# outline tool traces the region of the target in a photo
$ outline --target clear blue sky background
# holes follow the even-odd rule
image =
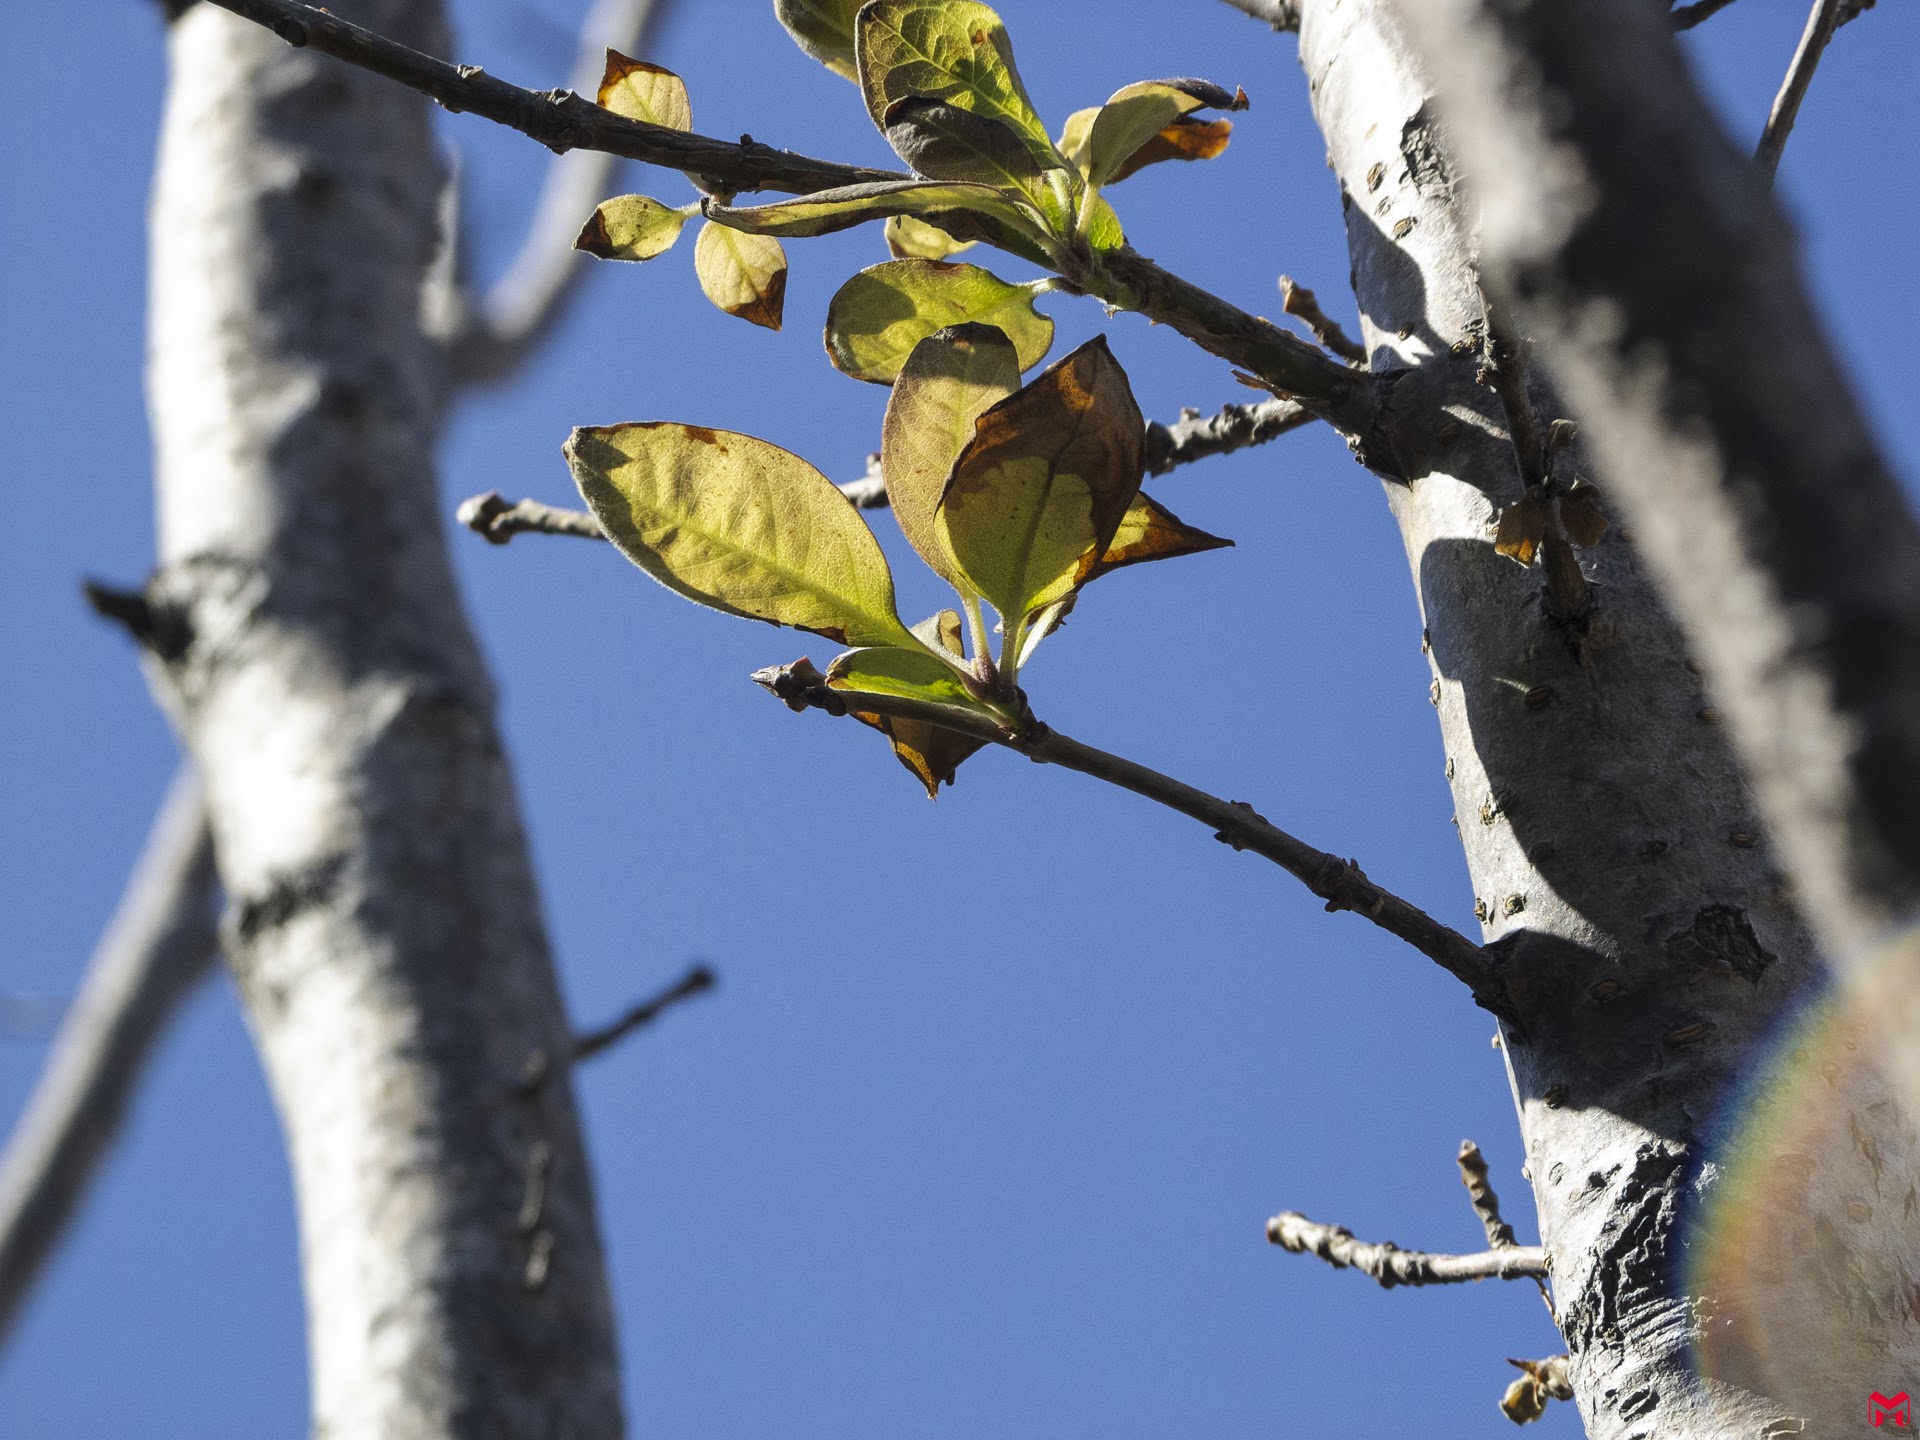
[[[1424,1249],[1478,1244],[1450,1157],[1463,1134],[1480,1140],[1522,1232],[1533,1226],[1492,1022],[1430,965],[1350,916],[1328,916],[1288,878],[1135,798],[993,752],[931,805],[871,733],[768,702],[746,672],[827,644],[694,609],[598,546],[533,538],[498,551],[461,532],[451,545],[497,672],[570,1003],[593,1022],[707,956],[723,985],[581,1076],[613,1271],[635,1433],[675,1437],[1249,1437],[1389,1426],[1443,1436],[1500,1435],[1504,1360],[1560,1348],[1530,1286],[1392,1292],[1267,1247],[1262,1221],[1285,1207]],[[70,992],[176,759],[124,639],[83,613],[79,576],[136,581],[152,561],[149,449],[141,390],[146,196],[165,67],[152,0],[16,0],[0,33],[0,474],[8,523],[0,533],[0,991]],[[1328,434],[1308,432],[1156,482],[1162,499],[1240,547],[1107,580],[1030,672],[1035,705],[1058,727],[1259,807],[1466,930],[1473,926],[1404,558],[1377,485]],[[38,1439],[295,1436],[305,1429],[303,1340],[291,1195],[272,1108],[225,981],[203,991],[166,1043],[126,1137],[0,1364],[0,1436]],[[603,266],[552,350],[517,383],[466,401],[444,449],[446,507],[480,489],[568,500],[558,446],[570,425],[662,417],[755,431],[850,479],[875,445],[884,392],[830,370],[817,340],[826,298],[881,246],[869,231],[794,246],[787,330],[775,336],[718,315],[699,296],[685,249],[644,267]],[[1223,161],[1147,171],[1115,196],[1138,247],[1248,307],[1276,313],[1275,276],[1289,271],[1350,316],[1338,202],[1288,39],[1208,0],[1004,0],[1024,76],[1053,120],[1138,77],[1187,72],[1244,85],[1254,101]],[[1889,447],[1916,474],[1914,96],[1920,10],[1892,0],[1838,37],[1787,155],[1782,185],[1805,230],[1815,283]],[[655,56],[690,81],[697,127],[875,163],[890,159],[847,86],[801,56],[758,0],[683,0]],[[1221,364],[1137,320],[1057,296],[1058,354],[1104,327],[1151,416],[1247,398]],[[1692,44],[1731,126],[1751,141],[1804,19],[1799,0],[1742,0]],[[582,0],[462,0],[460,57],[533,86],[562,82]],[[495,272],[515,247],[544,152],[468,117],[443,125],[465,159],[479,268]],[[0,1039],[0,1122],[24,1101],[45,1045]],[[934,581],[907,575],[903,603],[917,615],[938,604]],[[685,182],[650,172],[629,184],[680,201]],[[1565,1406],[1535,1434],[1578,1433]]]

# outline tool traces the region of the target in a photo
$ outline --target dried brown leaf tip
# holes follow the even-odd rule
[[[1562,539],[1574,546],[1589,547],[1597,544],[1609,526],[1597,503],[1597,487],[1580,483],[1565,495],[1556,497],[1541,491],[1530,492],[1500,512],[1496,528],[1495,549],[1523,566],[1532,566],[1552,540]]]
[[[1504,508],[1499,515],[1495,539],[1496,551],[1524,566],[1533,565],[1547,534],[1550,521],[1550,502],[1541,496],[1529,493],[1513,504]]]
[[[1524,1371],[1523,1375],[1509,1386],[1500,1403],[1501,1410],[1515,1425],[1538,1421],[1544,1414],[1550,1399],[1571,1400],[1574,1394],[1568,1373],[1569,1356],[1563,1355],[1540,1361],[1509,1359],[1508,1363]]]

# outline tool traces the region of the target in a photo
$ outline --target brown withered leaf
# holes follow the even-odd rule
[[[1174,120],[1139,148],[1119,166],[1109,179],[1108,184],[1119,183],[1149,165],[1170,161],[1192,161],[1216,158],[1227,148],[1233,127],[1232,121],[1223,118],[1208,120],[1190,116],[1183,116]]]
[[[953,784],[959,766],[989,742],[915,720],[872,714],[853,710],[854,718],[881,731],[890,740],[896,758],[925,786],[929,799],[937,799],[940,784]]]
[[[1500,512],[1495,539],[1496,551],[1525,567],[1533,564],[1547,531],[1549,516],[1546,502],[1531,493],[1505,508]]]
[[[1607,530],[1609,524],[1597,505],[1598,487],[1587,485],[1577,485],[1560,500],[1560,520],[1565,535],[1573,544],[1583,547],[1591,547],[1597,545]]]
[[[1234,542],[1187,525],[1143,491],[1135,496],[1101,559],[1088,578],[1095,578],[1128,565],[1198,553],[1214,549],[1233,546]]]

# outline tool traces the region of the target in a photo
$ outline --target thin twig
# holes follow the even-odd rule
[[[1282,1212],[1266,1222],[1270,1242],[1292,1253],[1312,1253],[1336,1268],[1354,1268],[1386,1288],[1486,1280],[1543,1279],[1548,1270],[1543,1248],[1510,1246],[1473,1254],[1436,1254],[1403,1250],[1389,1242],[1374,1244],[1360,1241],[1345,1227],[1319,1224],[1296,1212]]]
[[[748,139],[738,145],[619,117],[567,91],[533,92],[496,79],[473,66],[456,66],[423,54],[297,0],[208,0],[212,3],[273,30],[290,44],[306,46],[408,85],[455,111],[467,111],[517,130],[556,151],[591,148],[678,170],[716,190],[809,193],[840,186],[911,179],[903,172],[842,165],[781,151]],[[1316,347],[1165,270],[1149,259],[1125,248],[1087,258],[1067,281],[1109,303],[1168,326],[1210,352],[1300,400],[1351,436],[1366,437],[1378,412],[1378,397],[1370,382]],[[724,220],[726,209],[709,204],[708,213]]]
[[[505,545],[518,533],[539,533],[605,540],[605,534],[595,517],[587,512],[555,507],[530,499],[510,503],[496,490],[463,500],[456,513],[457,522],[494,544]]]
[[[53,1042],[38,1081],[0,1160],[0,1337],[4,1335],[74,1214],[96,1169],[117,1133],[153,1046],[182,1001],[210,969],[218,952],[214,907],[216,873],[199,780],[184,767],[172,784],[114,915],[90,960],[82,984]]]
[[[1277,32],[1297,31],[1300,24],[1300,10],[1297,0],[1224,0],[1228,5],[1268,24]]]
[[[1483,1225],[1490,1247],[1497,1249],[1513,1247],[1517,1242],[1514,1230],[1502,1217],[1498,1197],[1489,1182],[1487,1164],[1478,1146],[1470,1139],[1462,1140],[1456,1159],[1461,1178],[1468,1192],[1473,1209]]]
[[[1210,417],[1192,409],[1183,410],[1179,419],[1170,425],[1150,421],[1147,427],[1145,455],[1149,475],[1160,476],[1197,460],[1266,443],[1314,421],[1317,417],[1295,400],[1273,399],[1251,405],[1228,403]]]
[[[695,963],[680,980],[634,1007],[609,1024],[577,1035],[574,1040],[572,1058],[577,1063],[599,1054],[635,1031],[649,1024],[673,1006],[713,988],[717,983],[715,973],[704,964]]]
[[[1497,392],[1508,422],[1511,442],[1524,486],[1530,492],[1543,485],[1547,472],[1547,457],[1543,437],[1536,420],[1528,390],[1525,347],[1503,310],[1482,292],[1482,300],[1486,324],[1485,365],[1479,378]]]
[[[1782,154],[1823,53],[1836,28],[1845,0],[1815,0],[1799,43],[1772,109],[1756,151],[1756,162],[1767,176],[1774,177]]]
[[[583,220],[606,195],[621,162],[618,156],[601,150],[578,150],[555,157],[549,165],[525,240],[512,263],[481,300],[469,303],[448,348],[454,376],[465,382],[494,381],[508,376],[535,350],[563,314],[583,274],[587,256],[573,245]],[[608,50],[641,56],[673,0],[597,0],[584,22],[569,88],[584,95],[596,95]]]
[[[1700,24],[1731,4],[1734,0],[1695,0],[1695,3],[1683,5],[1672,11],[1669,18],[1672,27],[1676,32],[1690,29]]]
[[[1326,348],[1352,364],[1364,366],[1369,358],[1365,347],[1347,336],[1339,323],[1324,313],[1313,290],[1298,284],[1289,276],[1283,274],[1279,280],[1283,311],[1301,320]]]
[[[1318,850],[1270,823],[1245,802],[1224,800],[1134,762],[1081,743],[1033,720],[1016,733],[980,712],[932,702],[861,692],[857,698],[859,711],[920,721],[1010,749],[1034,761],[1078,771],[1139,794],[1206,824],[1224,844],[1261,855],[1294,876],[1325,903],[1327,911],[1351,910],[1414,947],[1468,986],[1477,1004],[1512,1022],[1503,977],[1485,949],[1368,879],[1357,863]],[[849,712],[849,694],[829,688],[818,670],[805,660],[756,672],[753,679],[797,711],[815,707],[839,716]]]

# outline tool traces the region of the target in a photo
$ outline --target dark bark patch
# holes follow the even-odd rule
[[[1455,175],[1448,158],[1438,119],[1430,104],[1423,104],[1403,126],[1399,148],[1407,169],[1407,178],[1423,195],[1450,196],[1455,183]]]
[[[261,893],[236,900],[233,910],[232,930],[241,941],[249,941],[266,932],[284,925],[303,911],[326,903],[333,894],[346,867],[345,855],[334,855],[292,872],[275,876]]]
[[[1677,1218],[1685,1151],[1665,1144],[1650,1143],[1639,1146],[1633,1166],[1613,1196],[1612,1213],[1604,1223],[1597,1244],[1601,1254],[1591,1287],[1567,1305],[1561,1328],[1572,1352],[1578,1354],[1596,1344],[1619,1345],[1627,1323],[1643,1311],[1667,1302],[1670,1246]]]
[[[1699,909],[1690,927],[1670,936],[1665,943],[1666,952],[1677,962],[1707,969],[1723,968],[1757,985],[1762,974],[1777,959],[1760,942],[1745,912],[1737,907],[1715,903]]]

